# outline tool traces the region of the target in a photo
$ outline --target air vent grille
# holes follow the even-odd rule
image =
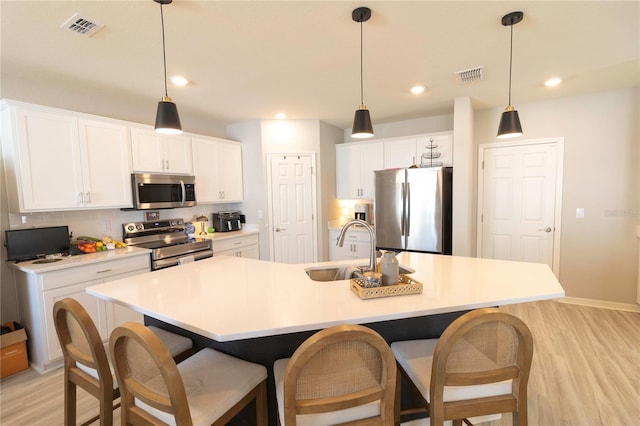
[[[483,80],[485,77],[484,72],[485,66],[480,66],[469,69],[455,72],[458,77],[461,83],[468,83]]]
[[[77,13],[75,13],[61,25],[61,27],[69,30],[81,35],[89,37],[94,34],[104,26],[90,19],[81,16]]]

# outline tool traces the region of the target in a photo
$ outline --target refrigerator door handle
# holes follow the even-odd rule
[[[405,221],[406,209],[405,211],[406,204],[405,199],[406,201],[406,196],[405,185],[404,181],[401,185],[402,206],[401,225],[401,236],[405,236]]]
[[[410,236],[410,220],[411,222],[410,214],[411,210],[410,205],[411,205],[410,194],[410,184],[408,181],[406,184],[406,194],[405,192],[406,205],[405,214],[406,230],[405,234],[407,238],[408,237]],[[405,244],[406,246],[406,241]]]

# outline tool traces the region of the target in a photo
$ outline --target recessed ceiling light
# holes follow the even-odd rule
[[[425,91],[425,87],[420,85],[416,85],[416,86],[411,87],[410,92],[416,95],[423,93]]]
[[[171,79],[172,83],[177,86],[185,86],[189,84],[189,80],[182,76],[172,76]]]
[[[555,87],[559,85],[562,81],[562,79],[557,77],[553,77],[545,81],[545,86],[550,87]]]
[[[280,112],[275,115],[276,118],[282,120],[282,119],[286,119],[287,117],[286,113]]]

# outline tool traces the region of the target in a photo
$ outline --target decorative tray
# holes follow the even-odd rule
[[[423,289],[423,284],[404,274],[400,274],[398,284],[394,285],[364,288],[365,280],[359,278],[350,280],[350,289],[362,299],[367,299],[385,297],[414,294],[421,294]]]

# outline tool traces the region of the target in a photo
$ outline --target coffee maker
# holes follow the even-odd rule
[[[354,218],[357,219],[362,220],[368,224],[372,224],[372,213],[371,204],[363,203],[359,203],[354,205]]]

